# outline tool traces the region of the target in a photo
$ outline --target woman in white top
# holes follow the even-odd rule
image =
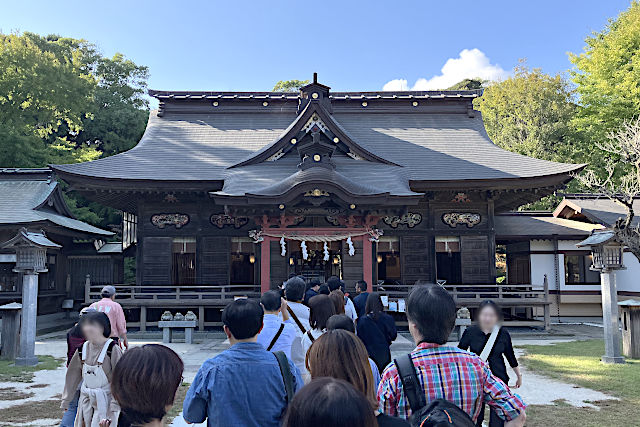
[[[309,300],[310,314],[310,321],[309,321],[311,329],[305,333],[302,339],[302,343],[304,354],[306,355],[313,342],[326,331],[326,326],[328,319],[336,313],[334,304],[328,295],[318,295],[313,297]]]

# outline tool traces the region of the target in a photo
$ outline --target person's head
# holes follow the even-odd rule
[[[271,314],[279,312],[281,307],[282,302],[280,292],[275,290],[271,290],[262,294],[260,301],[263,307],[265,312]]]
[[[312,378],[331,377],[347,381],[368,398],[373,408],[377,403],[375,394],[373,377],[367,350],[362,342],[354,333],[339,329],[328,331],[317,338],[310,348],[306,356],[306,366],[310,373]]]
[[[321,330],[326,329],[326,324],[329,318],[336,313],[334,304],[328,295],[316,295],[309,300],[309,304],[310,312],[309,321],[311,328]]]
[[[357,294],[359,294],[367,291],[368,287],[368,285],[366,281],[362,280],[358,280],[355,284],[355,289]]]
[[[329,285],[323,284],[318,288],[318,292],[319,294],[328,295],[330,294],[330,290],[328,286]]]
[[[231,340],[239,341],[255,339],[255,338],[262,328],[263,324],[263,318],[264,312],[262,306],[256,301],[244,298],[233,301],[228,304],[223,311],[222,316],[222,321],[226,335]]]
[[[368,295],[365,305],[365,311],[368,315],[370,313],[375,316],[384,311],[384,308],[380,294],[373,292]]]
[[[81,329],[82,333],[86,340],[93,342],[98,342],[103,340],[111,335],[111,325],[109,319],[105,313],[97,311],[91,311],[83,315],[80,319],[78,323]]]
[[[91,307],[85,307],[81,309],[79,313],[79,318],[91,312],[95,312],[97,311],[95,308]]]
[[[102,298],[106,298],[115,299],[116,291],[115,287],[111,285],[107,285],[102,288],[101,293]]]
[[[353,320],[345,314],[335,314],[328,319],[326,326],[327,330],[345,330],[350,332],[355,333],[355,326]]]
[[[345,426],[356,427],[374,427],[378,424],[370,403],[363,394],[346,381],[333,378],[319,378],[313,380],[296,394],[289,406],[283,421],[283,427],[306,427],[310,426],[339,427]]]
[[[335,289],[340,289],[342,285],[342,281],[336,276],[330,276],[326,283],[328,286],[330,291],[337,290]]]
[[[177,389],[182,381],[183,363],[179,356],[172,350],[162,345],[156,344],[149,344],[139,347],[135,347],[125,352],[114,369],[111,384],[111,392],[129,421],[137,426],[157,420],[162,420],[173,404]]]
[[[295,276],[287,281],[285,284],[285,298],[289,301],[296,302],[300,302],[303,300],[306,287],[305,282],[302,278]]]
[[[312,289],[317,292],[321,285],[321,281],[317,278],[314,278],[310,280],[309,285],[309,289]]]
[[[330,292],[329,297],[332,301],[334,305],[336,314],[344,314],[345,312],[345,298],[344,294],[341,290],[337,289],[335,290]]]
[[[432,284],[422,284],[418,283],[411,291],[407,302],[406,313],[409,325],[409,330],[416,342],[426,342],[440,344],[445,344],[455,324],[456,314],[456,306],[454,301],[450,294],[441,286]]]
[[[499,307],[494,301],[490,300],[486,300],[481,302],[478,308],[477,317],[477,322],[481,329],[486,330],[491,330],[501,321],[502,315],[501,311]]]

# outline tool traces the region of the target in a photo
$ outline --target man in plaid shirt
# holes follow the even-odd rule
[[[455,324],[456,312],[455,302],[445,289],[436,285],[415,286],[408,299],[407,306],[407,315],[410,332],[418,346],[410,353],[425,395],[427,404],[436,399],[444,399],[457,405],[472,417],[475,423],[482,408],[482,400],[494,408],[498,414],[506,420],[505,427],[519,427],[524,425],[526,406],[520,397],[512,393],[508,387],[498,378],[492,375],[489,366],[476,355],[453,346],[447,346],[446,341]],[[377,394],[380,410],[386,414],[407,419],[412,413],[394,362],[393,362],[384,370]]]

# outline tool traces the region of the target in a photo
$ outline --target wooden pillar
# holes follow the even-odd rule
[[[204,332],[205,324],[205,307],[203,306],[199,306],[198,309],[198,329],[200,332]]]
[[[260,279],[261,289],[261,293],[263,293],[270,290],[270,237],[264,237],[264,239],[261,243]]]
[[[367,292],[371,292],[373,288],[373,264],[372,243],[367,236],[362,236],[363,246],[363,279],[367,282],[368,286]]]

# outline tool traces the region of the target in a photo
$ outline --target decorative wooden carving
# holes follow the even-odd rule
[[[457,193],[451,201],[451,202],[456,203],[470,203],[471,201],[467,194],[463,192],[459,192],[461,193]]]
[[[156,214],[151,217],[151,223],[157,227],[162,229],[169,225],[172,225],[179,229],[189,223],[190,219],[188,215],[184,214],[175,213],[173,214]]]
[[[421,223],[422,219],[422,215],[418,213],[408,213],[401,216],[385,216],[383,219],[385,223],[389,225],[393,228],[397,228],[401,224],[407,225],[410,229]]]
[[[307,197],[329,197],[330,195],[327,191],[316,188],[317,189],[310,190],[306,192],[305,192],[304,196]]]
[[[164,201],[168,203],[176,203],[178,202],[178,198],[172,193],[165,195]]]
[[[452,213],[445,213],[442,217],[442,221],[446,224],[453,228],[455,228],[458,224],[465,225],[469,228],[473,227],[481,222],[481,215],[477,213],[450,212]]]
[[[228,226],[232,225],[235,228],[240,228],[248,223],[249,218],[244,216],[233,216],[226,214],[215,214],[210,217],[211,223],[219,228],[223,228],[224,226]]]

